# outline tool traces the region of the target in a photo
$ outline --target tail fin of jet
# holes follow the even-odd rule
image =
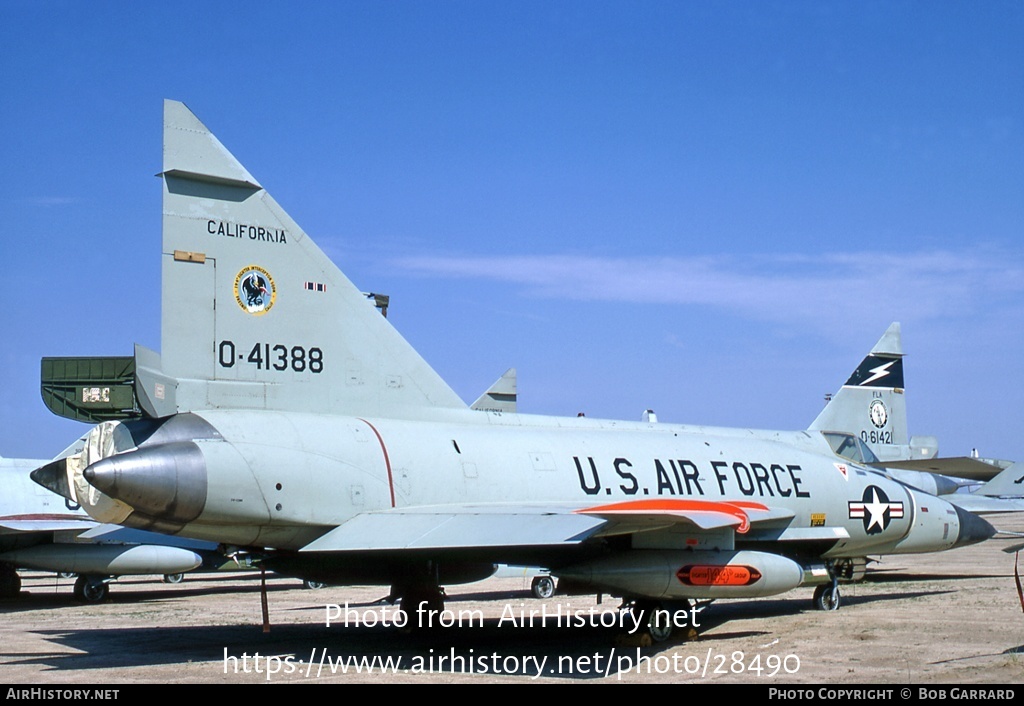
[[[1016,462],[1009,465],[997,475],[974,492],[980,495],[1007,498],[1024,498],[1024,462]]]
[[[903,370],[903,353],[900,324],[894,321],[842,387],[831,399],[808,429],[852,433],[866,443],[881,460],[932,457],[937,450],[937,443],[930,437],[908,438]]]
[[[162,300],[162,351],[158,361],[149,361],[153,389],[144,391],[166,413],[222,407],[374,415],[419,415],[432,408],[465,408],[464,403],[230,153],[182,102],[164,101]]]
[[[515,413],[517,409],[517,377],[515,368],[510,368],[494,383],[471,405],[471,409],[482,411],[489,411],[507,413]]]

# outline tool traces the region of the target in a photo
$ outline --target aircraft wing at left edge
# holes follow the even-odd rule
[[[95,527],[96,523],[90,520],[76,519],[71,519],[49,516],[27,515],[16,515],[12,516],[0,517],[0,534],[9,534],[39,532],[74,531],[86,530]]]

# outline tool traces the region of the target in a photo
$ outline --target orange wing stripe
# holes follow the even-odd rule
[[[741,523],[736,532],[746,533],[750,526],[747,510],[769,510],[762,504],[746,501],[723,502],[687,499],[661,498],[619,502],[592,507],[576,511],[583,514],[628,514],[659,513],[670,514],[692,512],[708,512],[724,514],[737,519]]]

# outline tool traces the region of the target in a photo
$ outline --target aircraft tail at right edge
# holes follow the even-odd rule
[[[1024,498],[1024,462],[1016,462],[1009,465],[993,478],[975,491],[979,495],[1006,498]]]
[[[895,459],[930,458],[937,453],[937,442],[931,437],[908,437],[903,366],[903,354],[900,323],[894,321],[810,426],[810,430],[852,433],[863,441],[882,461]]]

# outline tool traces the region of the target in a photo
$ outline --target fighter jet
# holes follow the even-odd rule
[[[959,457],[938,457],[938,440],[932,436],[909,436],[900,323],[894,321],[810,426],[809,430],[822,432],[838,455],[878,470],[901,482],[934,495],[941,495],[958,506],[980,514],[1024,511],[1024,465],[1003,460],[979,458],[977,454]]]
[[[145,533],[158,540],[156,544],[114,542],[74,501],[58,497],[30,481],[29,472],[47,461],[0,458],[0,483],[4,489],[0,496],[0,599],[13,598],[20,593],[22,583],[16,568],[78,574],[74,587],[74,596],[84,602],[99,602],[108,596],[110,577],[119,575],[160,574],[173,578],[197,567],[203,559],[194,552],[184,548],[163,545],[171,538]]]
[[[168,100],[164,106],[162,294],[162,352],[137,348],[135,393],[145,419],[106,421],[93,428],[83,449],[33,471],[36,481],[66,496],[74,494],[94,519],[262,551],[265,566],[283,574],[335,584],[387,584],[412,623],[421,625],[443,607],[445,585],[485,578],[497,564],[546,567],[563,588],[616,596],[662,640],[691,601],[769,596],[812,585],[817,607],[835,610],[840,604],[839,584],[867,554],[936,552],[988,539],[995,531],[985,520],[839,456],[819,431],[763,431],[631,421],[539,416],[468,407],[184,104]]]

